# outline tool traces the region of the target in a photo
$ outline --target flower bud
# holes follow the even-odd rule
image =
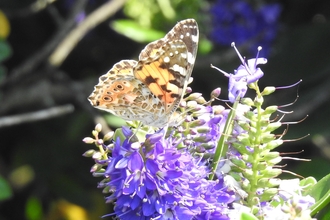
[[[217,115],[221,114],[225,109],[223,106],[219,105],[214,105],[216,106],[212,106],[214,114]]]
[[[101,169],[102,167],[103,166],[99,164],[95,164],[91,167],[90,172],[92,172],[93,173]]]
[[[197,107],[198,105],[196,101],[188,101],[187,104],[188,109],[189,108],[193,108],[193,109]]]
[[[200,93],[193,93],[189,95],[186,99],[186,100],[191,101],[193,101],[201,97],[203,95]]]
[[[102,158],[102,154],[99,152],[95,152],[92,156],[93,159],[98,160]]]
[[[104,172],[95,172],[91,175],[93,175],[93,177],[103,177],[104,176]]]
[[[95,127],[95,129],[97,132],[101,132],[102,128],[102,126],[99,122]]]
[[[262,154],[262,155],[265,161],[266,159],[266,161],[279,157],[279,152],[268,152],[264,154]]]
[[[92,134],[93,136],[97,138],[99,133],[98,131],[94,130],[93,129]]]
[[[212,138],[213,137],[203,136],[196,136],[198,137],[194,137],[193,140],[197,142],[207,142],[211,140]]]
[[[241,168],[245,169],[246,167],[246,163],[242,160],[233,158],[231,161],[232,163],[240,168]]]
[[[92,149],[91,149],[87,151],[82,155],[85,157],[92,157],[93,155],[96,151]]]
[[[254,101],[255,106],[261,106],[263,104],[264,100],[263,96],[257,96],[255,99],[255,103]]]
[[[101,139],[98,139],[96,143],[98,144],[96,145],[103,145],[104,143],[105,142]]]
[[[273,165],[277,164],[282,161],[282,157],[278,157],[267,161],[269,165]]]
[[[203,98],[205,97],[200,96],[202,97],[200,97],[196,99],[197,103],[202,104],[204,104],[208,102]]]
[[[280,169],[268,167],[270,169],[261,170],[260,172],[264,178],[272,178],[276,177],[282,173],[282,170]]]
[[[267,132],[271,132],[275,130],[281,126],[283,124],[280,122],[272,122],[274,123],[270,123],[267,127],[265,131]]]
[[[210,95],[211,99],[213,99],[219,97],[219,96],[221,92],[221,88],[217,88],[213,90]]]
[[[185,93],[186,94],[188,94],[192,92],[192,88],[191,87],[187,87]]]
[[[241,101],[241,103],[249,106],[254,106],[254,103],[252,99],[250,98],[242,98]]]
[[[206,122],[206,121],[202,119],[198,119],[196,120],[195,120],[189,123],[189,127],[194,128],[205,124]]]
[[[274,106],[276,105],[272,106],[268,106],[264,111],[262,114],[262,115],[266,115],[266,116],[271,114],[277,111],[278,107],[279,106]]]
[[[203,143],[199,146],[201,146],[207,150],[214,149],[215,147],[215,145],[210,143]]]
[[[267,143],[273,140],[274,140],[275,136],[274,134],[268,133],[262,133],[260,139],[261,137],[261,142],[263,143]]]
[[[211,128],[207,126],[201,126],[197,128],[197,132],[200,133],[205,134],[210,132]]]
[[[262,171],[260,170],[265,170],[268,166],[266,162],[259,162],[257,165],[257,170]]]
[[[107,141],[111,139],[113,137],[114,133],[114,131],[112,131],[108,132],[103,138],[103,141]]]
[[[268,188],[270,189],[266,189],[263,193],[261,197],[262,202],[263,201],[267,201],[271,199],[272,197],[273,199],[273,196],[277,194],[278,190],[279,189],[273,188]]]
[[[275,139],[277,140],[273,140],[267,143],[266,148],[266,149],[271,150],[272,150],[281,145],[282,143],[283,145],[283,140],[279,139]]]
[[[82,141],[86,143],[87,144],[91,144],[95,142],[95,139],[89,137],[85,137]]]
[[[264,89],[261,94],[263,96],[271,94],[276,90],[276,88],[272,86],[268,86],[265,88]]]

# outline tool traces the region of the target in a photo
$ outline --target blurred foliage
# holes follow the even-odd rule
[[[330,204],[330,174],[328,174],[312,187],[309,194],[310,195],[316,200],[316,203],[312,206],[311,211],[312,216],[313,215],[317,214],[317,219],[328,219],[330,215],[330,208],[329,210]]]
[[[208,5],[207,1],[189,0],[147,0],[143,1],[135,0],[128,0],[124,8],[124,11],[126,15],[132,18],[143,27],[153,27],[151,26],[161,27],[164,25],[164,21],[168,20],[172,22],[172,23],[190,17],[194,18],[199,14],[200,10],[204,8]]]
[[[143,43],[154,41],[156,39],[162,38],[165,34],[165,32],[158,31],[150,28],[144,28],[146,27],[140,25],[136,22],[132,20],[117,20],[113,22],[112,23],[112,28],[119,33],[125,36],[130,38],[135,41]]]
[[[82,219],[97,219],[104,214],[111,212],[111,204],[105,204],[101,190],[96,188],[99,179],[92,177],[89,172],[93,162],[81,156],[88,149],[81,141],[94,127],[96,117],[105,114],[92,108],[86,99],[91,92],[100,75],[105,73],[112,65],[122,59],[137,59],[139,53],[145,45],[136,42],[146,42],[163,36],[177,21],[187,18],[195,18],[199,25],[201,35],[200,48],[193,73],[194,80],[191,86],[195,92],[201,92],[206,96],[216,87],[222,87],[221,99],[227,99],[227,82],[223,76],[209,67],[211,63],[228,72],[232,72],[240,63],[232,48],[213,45],[209,38],[212,27],[212,18],[209,11],[214,1],[184,0],[148,0],[144,1],[132,0],[127,1],[124,8],[103,23],[98,25],[83,38],[59,68],[50,67],[47,61],[49,54],[40,53],[44,48],[48,47],[56,32],[63,28],[71,8],[67,7],[69,0],[49,1],[39,12],[32,6],[37,2],[47,2],[32,0],[26,1],[6,0],[0,2],[0,60],[0,119],[10,115],[21,114],[64,104],[71,104],[75,106],[74,113],[60,116],[56,118],[0,128],[0,197],[2,201],[0,205],[0,219]],[[295,139],[310,133],[311,137],[306,138],[301,141],[286,143],[280,150],[284,152],[304,152],[296,157],[305,158],[312,158],[312,162],[286,161],[288,169],[304,176],[314,176],[318,180],[330,171],[329,160],[330,122],[329,117],[330,101],[330,47],[328,43],[330,36],[330,2],[326,0],[316,1],[306,1],[291,0],[278,2],[284,7],[281,17],[281,27],[270,51],[267,64],[262,67],[265,75],[260,81],[261,86],[271,85],[276,86],[289,85],[303,78],[299,88],[299,99],[295,102],[298,89],[280,90],[270,97],[267,104],[283,105],[296,102],[284,110],[295,112],[284,117],[285,121],[297,121],[309,115],[308,119],[297,125],[291,125],[285,137],[289,139]],[[87,15],[106,1],[89,1],[82,13]],[[8,81],[27,60],[29,65],[23,66],[27,73]],[[117,127],[122,123],[108,114],[106,119],[112,127]],[[34,55],[39,55],[42,62],[38,63],[30,70],[31,63],[35,62]],[[246,52],[243,45],[240,51],[249,58],[256,55]],[[124,33],[126,37],[117,33]],[[318,135],[323,138],[314,138]],[[110,22],[113,29],[109,28]]]
[[[8,36],[10,32],[10,25],[8,20],[5,14],[0,10],[0,39],[6,39]]]
[[[0,201],[6,200],[7,199],[11,197],[12,195],[12,191],[10,186],[6,179],[4,179],[1,175],[0,178]]]
[[[12,52],[10,47],[8,43],[7,43],[5,39],[7,38],[10,32],[10,25],[8,20],[4,13],[0,10],[0,82],[5,78],[6,72],[6,68],[2,65],[1,64],[3,61],[9,58]]]

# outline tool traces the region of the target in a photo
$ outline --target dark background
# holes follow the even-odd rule
[[[108,115],[91,107],[87,99],[99,77],[121,59],[137,59],[139,53],[146,43],[138,43],[114,31],[109,24],[117,19],[126,18],[130,15],[121,8],[104,21],[88,32],[79,42],[64,61],[58,66],[48,62],[48,58],[72,29],[81,22],[75,15],[87,16],[107,1],[72,1],[59,0],[46,5],[41,10],[32,10],[32,6],[36,5],[37,1],[7,1],[0,2],[0,8],[10,22],[10,34],[5,40],[11,48],[12,53],[2,64],[8,74],[0,80],[0,119],[55,107],[69,111],[54,117],[47,116],[45,120],[35,120],[28,122],[4,125],[0,123],[0,175],[7,180],[12,190],[12,197],[0,202],[0,219],[97,219],[104,214],[111,212],[110,205],[105,205],[101,191],[95,187],[101,179],[92,177],[89,171],[94,161],[81,155],[91,147],[81,142],[83,138],[90,135],[99,116]],[[281,109],[292,113],[285,116],[282,122],[292,122],[284,139],[288,140],[277,150],[281,152],[304,152],[289,156],[301,158],[312,158],[311,162],[285,160],[281,163],[289,165],[283,169],[292,171],[304,177],[313,176],[319,180],[330,171],[329,125],[330,101],[330,1],[324,0],[290,0],[273,2],[280,4],[282,9],[278,22],[278,31],[275,39],[268,47],[267,64],[260,66],[266,75],[259,81],[260,87],[271,86],[286,86],[303,79],[299,86],[284,90],[280,90],[266,98],[266,105],[278,105],[295,104]],[[155,14],[151,22],[151,28],[166,32],[179,20],[190,17],[195,18],[199,24],[201,37],[200,51],[198,55],[193,73],[194,81],[191,85],[194,92],[202,92],[207,99],[212,89],[222,87],[221,99],[227,99],[227,79],[221,74],[210,67],[210,63],[228,72],[232,72],[241,63],[230,46],[214,44],[210,50],[202,42],[212,43],[211,35],[213,18],[209,12],[216,1],[190,1],[193,3],[174,7],[176,15],[171,20]],[[256,54],[244,49],[244,44],[239,50],[250,59]],[[294,123],[305,118],[306,115],[310,115],[300,123]],[[291,141],[309,135],[298,141]],[[158,1],[149,0],[154,4]],[[295,102],[298,92],[299,98]]]

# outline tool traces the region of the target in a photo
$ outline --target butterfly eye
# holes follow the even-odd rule
[[[117,85],[117,89],[122,90],[123,90],[123,86],[119,84]]]
[[[104,96],[103,99],[104,101],[111,102],[113,101],[113,98],[110,96]]]

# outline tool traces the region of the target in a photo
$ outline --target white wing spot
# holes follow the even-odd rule
[[[181,57],[184,59],[188,58],[187,57],[187,54],[183,53],[181,53]]]
[[[164,59],[165,64],[166,63],[169,63],[170,61],[170,59],[167,55]]]
[[[193,65],[195,61],[195,57],[191,54],[193,53],[188,52],[188,62]]]
[[[185,69],[177,64],[173,65],[171,69],[173,69],[175,71],[181,73],[179,74],[185,76],[186,74]]]
[[[198,35],[192,35],[191,37],[192,41],[197,43],[198,41]]]

